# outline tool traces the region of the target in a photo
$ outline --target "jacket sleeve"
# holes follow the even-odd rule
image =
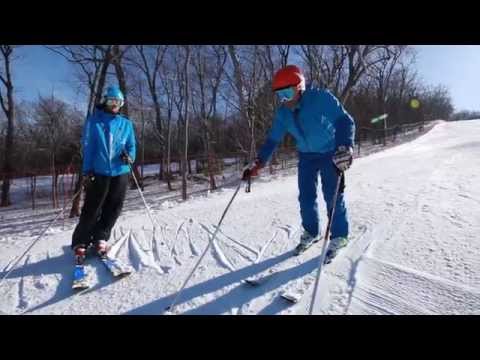
[[[265,142],[260,149],[258,154],[258,158],[263,166],[268,162],[268,161],[278,145],[281,143],[287,131],[283,117],[281,111],[277,111],[273,124],[268,136]]]
[[[133,161],[135,161],[136,157],[136,144],[135,133],[134,129],[133,124],[130,120],[129,123],[129,130],[125,146],[125,149],[132,160]]]
[[[337,149],[340,145],[348,146],[352,146],[352,148],[354,144],[355,130],[355,122],[351,115],[347,112],[337,98],[331,93],[327,91],[326,99],[328,112],[332,119],[335,130],[335,143]]]
[[[95,149],[95,144],[93,132],[93,124],[91,118],[87,118],[83,129],[82,140],[82,148],[83,160],[82,173],[85,175],[89,173],[89,172],[93,172],[93,157]]]

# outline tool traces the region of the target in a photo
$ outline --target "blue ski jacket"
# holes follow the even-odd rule
[[[136,156],[136,146],[135,135],[132,122],[124,116],[119,114],[111,114],[102,110],[101,108],[96,108],[95,112],[87,119],[83,131],[82,143],[83,149],[83,165],[82,170],[83,174],[87,174],[91,172],[106,176],[117,176],[130,172],[129,166],[122,161],[121,155],[124,150],[134,161]]]
[[[269,134],[265,142],[258,153],[258,157],[262,165],[266,163],[277,146],[283,139],[287,132],[291,134],[296,142],[297,151],[304,153],[325,153],[334,152],[337,147],[342,145],[349,146],[353,146],[355,131],[355,123],[353,119],[346,111],[334,95],[330,91],[312,87],[308,87],[302,95],[295,109],[290,109],[285,106],[280,106],[277,111]]]

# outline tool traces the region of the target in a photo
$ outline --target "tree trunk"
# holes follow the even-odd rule
[[[129,111],[128,110],[128,90],[126,80],[125,73],[123,69],[122,62],[119,45],[114,45],[112,49],[112,62],[115,68],[115,71],[119,82],[119,86],[124,95],[125,101],[122,110],[128,118]]]
[[[14,168],[13,165],[14,139],[15,104],[13,94],[14,89],[12,85],[10,63],[12,50],[10,49],[2,50],[4,57],[4,65],[6,77],[4,84],[7,92],[7,104],[4,104],[3,97],[2,98],[2,107],[7,118],[7,129],[5,145],[4,163],[3,172],[4,176],[3,180],[0,207],[6,207],[11,205],[10,194],[10,178],[12,177]]]
[[[73,202],[69,217],[71,218],[80,216],[80,208],[81,194],[82,176],[81,169],[80,167],[78,174],[78,178],[75,187],[74,191],[74,195],[77,194],[77,195],[73,200]]]
[[[52,198],[53,208],[55,208],[58,206],[57,191],[57,176],[55,168],[55,157],[54,152],[52,152],[51,157],[51,164],[52,184]]]
[[[152,100],[154,104],[155,114],[155,123],[157,130],[161,137],[159,146],[160,148],[162,163],[163,164],[164,159],[165,145],[163,135],[163,129],[161,115],[161,110],[158,98],[156,91],[151,89]],[[159,176],[159,180],[163,180],[164,178],[164,174],[163,165],[160,169]]]
[[[167,184],[169,191],[173,190],[171,182],[172,179],[171,174],[171,124],[170,117],[167,124],[167,149],[166,172]]]
[[[111,61],[111,47],[109,46],[106,50],[106,51],[102,65],[100,71],[100,73],[95,93],[95,98],[94,105],[98,104],[100,103],[102,98],[103,90],[105,86],[107,71]]]
[[[185,82],[185,103],[184,116],[185,126],[184,147],[182,176],[182,199],[185,200],[187,199],[187,180],[186,176],[187,166],[188,165],[190,174],[191,173],[190,164],[188,160],[188,131],[189,121],[188,117],[189,87],[189,81],[188,66],[190,58],[190,48],[187,44],[185,47],[185,62],[184,66]]]
[[[250,129],[251,133],[250,150],[250,157],[253,157],[253,152],[255,148],[254,139],[253,137],[254,133],[254,126],[250,123],[248,114],[247,109],[247,103],[244,94],[244,85],[243,74],[240,62],[238,59],[235,46],[229,44],[228,48],[231,59],[233,64],[234,70],[235,86],[237,94],[240,107],[240,111],[241,117],[242,122],[249,124]]]
[[[210,190],[214,190],[217,188],[214,174],[215,175],[214,156],[211,148],[209,132],[207,127],[205,130],[205,144],[206,148],[207,164],[207,170],[210,182]]]
[[[166,161],[164,152],[162,151],[160,159],[160,163],[161,165],[159,171],[159,179],[160,181],[165,180],[165,165]]]
[[[31,184],[31,190],[32,206],[32,210],[35,210],[35,205],[36,187],[36,176],[37,175],[33,174],[31,176],[31,181],[30,186]]]

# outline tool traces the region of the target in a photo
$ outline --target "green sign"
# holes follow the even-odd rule
[[[384,114],[375,118],[371,119],[371,123],[373,124],[382,120],[386,119],[388,116],[388,114]]]

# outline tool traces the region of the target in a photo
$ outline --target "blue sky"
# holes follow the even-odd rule
[[[444,84],[449,88],[456,110],[480,110],[479,96],[477,95],[480,84],[480,46],[472,45],[416,45],[417,53],[417,66],[418,74],[424,79],[425,83],[433,85]],[[84,102],[83,95],[76,95],[72,66],[63,58],[38,45],[26,46],[19,49],[20,58],[14,72],[17,93],[20,98],[31,100],[37,99],[39,92],[43,95],[49,95],[54,91],[56,96],[68,101],[75,101],[79,104]]]
[[[44,95],[51,95],[53,90],[56,97],[68,101],[73,101],[77,98],[74,80],[74,71],[72,66],[62,57],[39,45],[23,46],[18,49],[14,72],[15,85],[17,96],[21,99],[32,100],[36,100],[39,94]]]
[[[440,83],[446,85],[449,89],[456,110],[480,110],[479,85],[480,87],[480,46],[476,45],[422,45],[420,46],[414,46],[417,50],[417,67],[418,75],[422,77],[427,84],[435,85]]]

